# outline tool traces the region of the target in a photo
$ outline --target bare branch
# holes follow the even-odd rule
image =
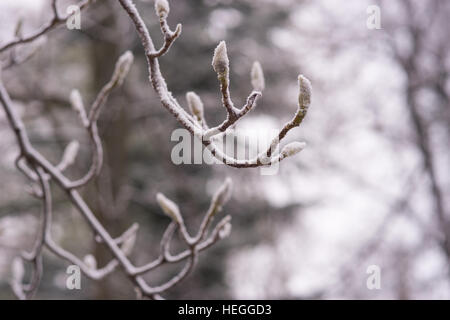
[[[268,166],[287,158],[281,154],[275,156],[271,155],[281,141],[291,129],[300,125],[305,116],[311,100],[311,83],[303,76],[299,75],[299,93],[305,100],[301,102],[293,120],[284,126],[267,151],[252,159],[246,160],[241,160],[228,156],[213,143],[213,137],[222,133],[250,111],[256,104],[257,98],[262,94],[256,90],[249,96],[245,105],[239,110],[235,108],[230,95],[229,86],[229,60],[225,41],[220,42],[214,52],[212,65],[218,77],[222,96],[222,103],[227,111],[227,118],[221,125],[208,129],[187,113],[174,99],[160,70],[158,56],[154,53],[155,49],[152,39],[142,18],[131,0],[118,0],[134,24],[144,49],[147,58],[150,81],[160,99],[162,104],[184,127],[201,140],[204,145],[216,159],[230,166],[239,168]],[[165,21],[169,12],[167,1],[158,1],[155,5],[156,12],[160,19]],[[260,88],[264,88],[262,69],[254,65],[252,73],[252,83]],[[169,31],[165,31],[162,24],[163,34],[167,35]]]

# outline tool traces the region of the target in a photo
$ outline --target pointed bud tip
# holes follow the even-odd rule
[[[74,110],[79,111],[80,109],[84,109],[84,108],[81,95],[78,89],[73,89],[70,94],[69,99]]]
[[[215,49],[212,62],[212,65],[216,73],[223,75],[227,73],[228,73],[229,67],[229,61],[228,57],[226,44],[225,41],[221,41],[217,47]]]
[[[113,77],[117,82],[120,86],[127,75],[129,71],[134,60],[134,56],[132,52],[128,50],[120,56],[116,64],[115,71]]]
[[[64,153],[64,157],[70,159],[72,163],[76,157],[79,150],[80,144],[77,140],[72,140],[67,146]]]
[[[85,256],[83,260],[86,265],[91,269],[95,270],[97,267],[97,262],[95,258],[92,254],[89,254]]]
[[[215,194],[214,199],[215,202],[218,207],[222,207],[228,202],[231,197],[232,193],[232,182],[231,178],[227,177],[224,182]]]
[[[80,145],[78,141],[76,140],[72,140],[66,147],[63,153],[63,155],[60,164],[58,165],[58,169],[62,171],[66,169],[74,163],[78,154],[79,149]]]
[[[70,102],[73,110],[77,113],[81,120],[84,126],[88,126],[88,121],[84,105],[81,94],[80,94],[79,90],[75,89],[73,89],[70,94],[69,99]]]
[[[264,74],[262,68],[262,67],[259,61],[255,61],[253,64],[251,71],[251,82],[254,89],[256,91],[262,92],[263,91],[265,87],[265,83]]]
[[[306,146],[306,143],[304,142],[292,142],[287,145],[282,149],[281,154],[283,158],[292,156],[298,153],[303,150]]]
[[[194,92],[191,91],[186,93],[186,98],[190,112],[193,115],[199,120],[203,119],[204,114],[204,110],[203,103],[200,97]]]
[[[70,100],[74,99],[78,99],[76,98],[81,97],[81,95],[78,89],[72,89],[70,93]]]
[[[122,250],[124,254],[128,256],[132,251],[135,245],[137,237],[136,233],[134,233],[125,239],[121,245],[121,250]]]
[[[299,94],[299,107],[303,109],[307,109],[311,103],[312,87],[311,82],[306,77],[301,74],[298,76]]]
[[[157,201],[160,206],[166,215],[170,217],[171,219],[180,224],[184,221],[183,220],[178,207],[176,204],[161,193],[157,193],[156,198]]]
[[[227,222],[229,223],[224,224],[222,228],[219,231],[219,235],[220,239],[223,239],[229,236],[231,232],[232,228],[232,227],[231,223]]]
[[[132,52],[128,50],[120,56],[118,62],[118,64],[123,71],[124,72],[128,72],[130,67],[134,60],[134,56]]]

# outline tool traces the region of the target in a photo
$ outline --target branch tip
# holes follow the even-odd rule
[[[306,111],[310,105],[311,103],[312,87],[311,83],[305,76],[301,75],[298,76],[299,94],[298,101],[298,105],[300,109]]]
[[[253,64],[251,71],[251,82],[254,90],[258,92],[262,92],[264,90],[265,86],[265,82],[263,70],[261,65],[259,61],[255,61]]]
[[[127,256],[131,253],[134,247],[136,242],[137,236],[136,231],[129,236],[129,237],[125,239],[121,245],[121,249],[123,253]]]
[[[116,64],[113,76],[114,81],[113,82],[120,86],[123,82],[131,67],[132,62],[133,64],[134,57],[131,51],[126,51],[125,53],[120,56]]]
[[[95,258],[92,254],[89,254],[84,257],[83,261],[90,269],[95,270],[97,269],[97,262]]]
[[[219,238],[222,239],[223,239],[229,236],[231,232],[232,228],[232,226],[230,222],[227,222],[227,223],[223,225],[219,231]]]
[[[71,91],[69,98],[71,105],[74,110],[79,116],[81,121],[84,126],[88,126],[88,120],[84,104],[80,92],[76,89],[75,89]]]
[[[223,207],[229,200],[231,198],[232,192],[232,182],[231,178],[227,177],[225,181],[216,193],[213,198],[215,205],[219,208]]]
[[[201,99],[196,93],[191,91],[186,93],[186,98],[188,105],[190,111],[192,115],[194,115],[198,121],[201,121],[204,117],[204,110],[203,103]]]
[[[216,73],[217,73],[222,76],[227,75],[229,71],[229,59],[227,53],[227,49],[225,41],[221,41],[217,47],[215,49],[212,62],[212,65]]]
[[[155,3],[155,10],[157,15],[161,18],[167,18],[168,15],[170,11],[170,7],[168,1],[166,0],[156,0]]]
[[[288,144],[282,149],[281,154],[281,158],[284,158],[292,156],[298,153],[303,150],[306,146],[306,143],[304,142],[293,142]]]
[[[63,154],[62,159],[60,163],[57,168],[62,171],[63,171],[74,163],[78,153],[79,149],[79,142],[76,140],[72,140],[66,147]]]
[[[165,214],[171,218],[172,220],[181,225],[183,223],[183,219],[179,210],[179,207],[172,201],[166,197],[161,193],[157,193],[156,199],[158,203],[163,210]]]

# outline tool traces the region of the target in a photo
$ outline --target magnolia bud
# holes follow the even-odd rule
[[[232,192],[232,181],[230,178],[226,178],[225,182],[222,185],[219,189],[214,196],[214,203],[215,203],[217,207],[221,207],[225,205],[228,200],[230,199]]]
[[[122,84],[124,79],[128,73],[131,67],[131,65],[134,59],[134,57],[130,50],[125,52],[125,53],[120,56],[116,64],[114,72],[112,79],[113,79],[114,84],[118,85]]]
[[[158,203],[163,210],[166,215],[167,215],[173,220],[179,224],[183,224],[183,220],[178,207],[174,202],[167,198],[161,193],[157,193],[156,199]]]
[[[63,154],[62,159],[58,167],[61,171],[65,170],[68,167],[72,165],[75,161],[79,148],[79,142],[75,140],[69,143],[65,149]]]
[[[156,0],[155,3],[155,10],[157,15],[162,18],[166,18],[168,16],[170,9],[169,4],[167,0]]]
[[[253,64],[251,71],[251,82],[254,90],[257,91],[263,91],[265,87],[265,81],[263,71],[261,65],[257,60]]]
[[[222,226],[222,227],[219,231],[219,238],[222,239],[223,239],[229,236],[231,232],[232,226],[229,222]]]
[[[129,255],[134,247],[136,240],[136,233],[134,233],[129,236],[129,237],[125,239],[121,245],[121,249],[125,255]]]
[[[214,52],[212,63],[212,65],[216,73],[220,75],[227,75],[229,71],[229,61],[227,53],[227,49],[225,41],[221,41],[217,47],[216,48]]]
[[[203,120],[204,114],[203,103],[200,98],[196,93],[192,92],[188,92],[186,95],[186,101],[187,99],[189,109],[192,115],[194,115],[197,119],[199,122],[202,118]]]
[[[311,102],[312,87],[310,81],[305,77],[303,75],[299,75],[298,79],[299,89],[299,96],[298,101],[300,110],[301,109],[307,109],[309,106]]]
[[[281,153],[281,157],[284,158],[292,156],[298,153],[306,147],[306,143],[304,142],[293,142],[288,144],[282,149]]]
[[[23,278],[25,274],[25,270],[22,259],[19,257],[17,257],[13,259],[11,267],[12,273],[12,278],[14,282],[18,283],[22,283]]]
[[[80,92],[75,89],[71,91],[71,93],[69,99],[73,109],[76,111],[80,118],[83,124],[83,125],[87,126],[88,125],[88,121],[85,109]]]
[[[83,260],[84,262],[87,266],[88,267],[93,270],[97,269],[97,262],[95,258],[92,254],[89,254],[85,256]]]

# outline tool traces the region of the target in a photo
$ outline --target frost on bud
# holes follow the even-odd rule
[[[156,0],[155,3],[155,10],[157,15],[161,18],[165,18],[168,16],[170,9],[169,4],[167,0]]]
[[[225,41],[221,41],[217,47],[216,48],[214,52],[212,63],[212,65],[216,73],[223,76],[228,74],[229,70],[229,61],[227,53],[227,49]]]
[[[125,53],[120,56],[116,64],[114,72],[112,79],[113,79],[113,83],[114,85],[118,85],[120,86],[123,82],[131,67],[132,62],[133,64],[134,57],[130,50],[125,52]]]
[[[97,269],[97,262],[95,258],[92,254],[89,254],[85,256],[83,260],[84,262],[87,266],[88,267],[93,270]]]
[[[231,232],[232,226],[229,222],[224,225],[223,226],[219,231],[219,238],[222,239],[223,239],[229,236]]]
[[[72,108],[76,111],[80,118],[83,124],[83,125],[87,126],[88,125],[88,121],[83,101],[80,93],[78,90],[74,89],[75,90],[72,90],[69,98]]]
[[[125,255],[129,255],[134,247],[136,240],[136,233],[134,233],[124,240],[121,246],[121,249]]]
[[[223,207],[228,201],[230,199],[232,192],[232,181],[230,178],[226,178],[225,182],[222,185],[216,193],[213,198],[215,205],[219,208]]]
[[[299,99],[298,97],[299,108],[303,110],[307,110],[311,102],[312,86],[310,82],[307,78],[302,75],[299,75],[298,79],[299,91]]]
[[[65,149],[60,164],[58,165],[58,169],[62,171],[73,164],[75,161],[79,148],[79,142],[75,140],[69,143]]]
[[[257,91],[261,92],[264,90],[265,86],[265,81],[263,71],[261,65],[257,60],[253,64],[251,71],[251,82],[254,90]]]
[[[22,259],[20,257],[16,257],[12,262],[11,268],[12,272],[12,280],[16,283],[22,283],[23,278],[25,274],[25,270]]]
[[[183,220],[178,207],[175,203],[166,197],[161,193],[157,193],[156,199],[158,203],[163,210],[166,215],[167,215],[173,220],[179,224],[183,224]]]
[[[284,158],[292,156],[298,153],[306,147],[306,143],[304,142],[293,142],[288,144],[282,149],[281,154],[281,158]]]
[[[196,93],[192,92],[188,92],[186,95],[186,101],[187,99],[189,109],[192,115],[194,115],[198,121],[202,120],[204,116],[204,112],[203,103],[200,98]]]

